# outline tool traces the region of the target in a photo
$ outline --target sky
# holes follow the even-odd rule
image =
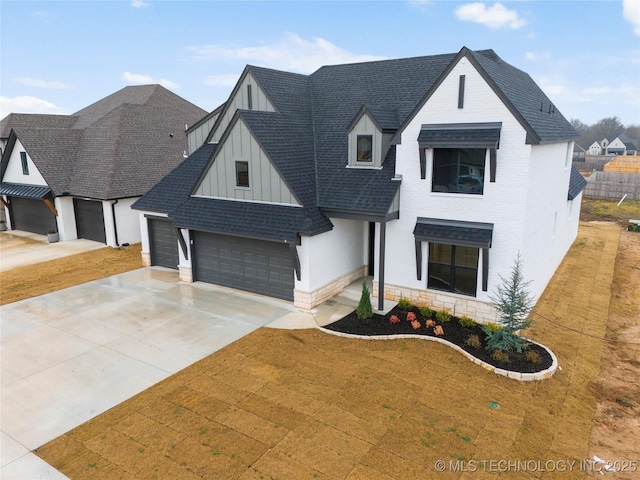
[[[567,119],[577,119],[589,125],[603,118],[617,116],[624,125],[640,124],[640,0],[560,0],[487,2],[434,0],[348,1],[250,1],[166,0],[56,1],[0,0],[0,119],[11,113],[71,114],[128,85],[158,83],[209,112],[225,101],[246,64],[308,74],[325,65],[458,52],[463,46],[473,50],[493,49],[502,59],[529,74]]]

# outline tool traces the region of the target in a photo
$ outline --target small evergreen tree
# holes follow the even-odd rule
[[[373,311],[372,309],[369,290],[367,286],[366,280],[363,281],[362,292],[361,296],[356,312],[358,319],[367,319],[373,317]]]
[[[519,252],[511,271],[511,275],[506,279],[500,276],[502,284],[497,287],[494,295],[490,297],[500,316],[498,323],[503,327],[496,330],[483,327],[487,339],[486,349],[504,351],[515,350],[520,353],[526,347],[527,342],[514,332],[530,327],[532,323],[528,316],[533,304],[533,300],[528,291],[529,282],[524,281],[521,258]]]

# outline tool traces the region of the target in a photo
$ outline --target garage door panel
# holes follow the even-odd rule
[[[76,221],[76,225],[78,237],[95,241],[102,243],[106,243],[106,235],[104,223],[104,215],[102,206],[102,202],[88,200],[74,199],[74,206]]]
[[[10,197],[12,217],[12,229],[26,231],[44,235],[50,230],[57,231],[56,219],[54,214],[44,202],[43,200],[17,197]]]
[[[173,225],[170,221],[155,219],[149,219],[148,222],[150,239],[151,259],[152,264],[174,269],[178,268],[179,261],[177,232]]]
[[[293,300],[294,277],[293,270],[293,262],[287,245],[271,242],[200,232],[194,232],[194,257],[195,279],[261,294],[289,300]]]

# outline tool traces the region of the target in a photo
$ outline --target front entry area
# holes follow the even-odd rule
[[[194,280],[207,282],[290,301],[294,300],[294,265],[288,244],[196,231],[193,234],[193,254]]]

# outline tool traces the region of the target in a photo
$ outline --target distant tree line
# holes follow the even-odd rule
[[[588,125],[577,119],[572,119],[571,123],[581,137],[575,142],[586,150],[596,141],[606,138],[611,141],[624,132],[630,138],[640,143],[640,125],[633,125],[624,126],[618,117],[614,116],[601,119],[593,125]]]

